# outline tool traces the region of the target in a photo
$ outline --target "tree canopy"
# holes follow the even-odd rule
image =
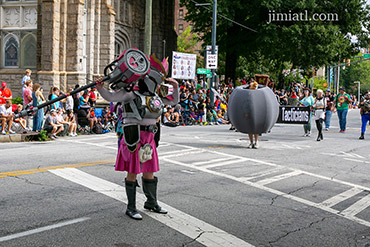
[[[258,64],[260,68],[270,73],[279,71],[278,80],[284,80],[282,72],[289,63],[291,69],[301,69],[303,75],[309,77],[312,66],[319,67],[332,64],[345,58],[350,57],[358,53],[361,47],[367,47],[369,43],[369,31],[370,12],[365,0],[252,0],[248,1],[238,0],[223,0],[218,2],[218,13],[258,32],[254,32],[219,16],[217,20],[217,43],[219,47],[219,53],[225,53],[226,66],[225,71],[226,76],[235,78],[238,64],[242,58],[242,64],[251,63]],[[193,30],[199,34],[200,38],[204,40],[204,44],[210,44],[212,21],[212,8],[196,7],[195,3],[201,0],[181,0],[181,3],[189,10],[185,18],[194,25]],[[270,21],[272,14],[276,16],[279,12],[287,16],[291,13],[291,21]],[[294,19],[295,13],[305,15],[302,20]],[[319,20],[319,17],[324,17],[328,20]],[[203,0],[202,2],[214,2],[210,0]],[[355,36],[358,42],[352,42]],[[316,13],[316,20],[311,20]],[[255,70],[256,73],[264,72]]]

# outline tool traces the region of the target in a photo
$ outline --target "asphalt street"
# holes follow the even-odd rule
[[[364,140],[358,140],[361,125],[359,110],[350,110],[346,133],[339,133],[337,117],[333,113],[332,126],[324,135],[324,141],[317,142],[315,124],[311,137],[303,137],[303,127],[299,125],[289,125],[277,124],[270,133],[262,136],[259,149],[246,149],[249,143],[247,135],[229,130],[229,126],[195,126],[171,128],[163,127],[159,150],[160,162],[158,201],[169,210],[169,215],[158,215],[142,209],[144,198],[142,188],[138,188],[138,207],[143,214],[143,221],[133,221],[125,215],[126,197],[123,185],[124,173],[114,171],[114,163],[117,150],[116,134],[92,135],[60,138],[49,142],[15,143],[0,144],[0,246],[115,246],[120,247],[143,246],[277,246],[288,247],[311,246],[349,246],[370,247],[370,128]]]

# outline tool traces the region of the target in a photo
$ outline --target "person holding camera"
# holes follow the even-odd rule
[[[361,131],[361,135],[358,139],[363,140],[368,122],[370,122],[370,91],[366,92],[359,105],[359,107],[362,109],[360,110],[362,123]]]

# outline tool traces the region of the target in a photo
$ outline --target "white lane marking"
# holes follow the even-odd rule
[[[354,216],[359,213],[365,209],[370,206],[370,194],[369,194],[358,201],[352,205],[341,212],[340,213],[340,214]]]
[[[189,174],[193,174],[196,172],[185,170],[181,170],[181,172]]]
[[[223,177],[246,184],[247,185],[258,188],[283,197],[305,204],[310,206],[315,207],[334,214],[339,215],[345,218],[366,226],[370,228],[370,222],[359,218],[352,215],[339,214],[339,211],[333,209],[320,204],[321,203],[316,203],[291,195],[285,193],[271,188],[248,181],[250,179],[243,177],[234,177],[234,176],[215,171],[206,169],[206,168],[199,166],[195,166],[190,164],[186,164],[181,162],[168,159],[160,156],[164,161],[182,166],[193,169],[202,171],[214,175]],[[233,157],[237,159],[243,159],[257,163],[262,164],[268,165],[279,168],[283,168],[287,169],[301,172],[303,174],[330,181],[353,187],[364,190],[370,190],[370,188],[363,186],[324,176],[296,169],[291,169],[291,168],[269,162],[264,161],[255,159],[247,158],[240,156],[229,154],[211,150],[207,150],[179,144],[172,144],[172,145],[189,149],[189,148],[193,148],[195,150],[202,150],[202,152],[207,152],[225,156],[229,157]],[[328,154],[331,155],[338,155],[336,154]]]
[[[113,139],[117,140],[117,136],[115,135],[97,135],[99,136],[95,136],[91,137],[93,136],[88,137],[83,136],[79,136],[74,138],[79,141],[84,141],[99,140],[99,141],[103,139]]]
[[[370,162],[365,162],[367,161],[360,160],[349,158],[344,158],[345,160],[352,161],[360,163],[370,163]]]
[[[168,158],[173,157],[177,157],[191,154],[194,155],[192,154],[197,154],[207,152],[207,150],[195,149],[189,151],[188,150],[179,152],[178,153],[172,152],[167,152],[172,154],[167,155],[162,155],[161,153],[161,157],[164,158],[164,157]]]
[[[300,172],[298,171],[294,171],[287,173],[283,174],[268,178],[255,182],[260,185],[265,185],[270,184],[276,182],[280,180],[282,180],[295,176],[297,176],[303,173]]]
[[[182,153],[186,152],[187,155],[190,151],[197,150],[194,148],[189,149],[191,148],[183,150],[175,150],[161,153],[161,155],[172,155],[176,156],[178,155],[182,155]]]
[[[364,157],[360,155],[353,153],[347,153],[342,151],[338,154],[339,153],[322,153],[320,154],[332,156],[343,157],[344,159],[359,158],[364,159]]]
[[[207,169],[212,168],[223,166],[229,165],[232,164],[241,163],[247,161],[246,159],[237,159],[235,160],[236,159],[229,161],[220,163],[212,164],[204,166],[202,166],[202,167]]]
[[[72,220],[66,221],[51,225],[43,227],[14,234],[2,237],[0,237],[0,242],[4,242],[10,240],[18,238],[23,237],[34,234],[39,233],[50,230],[62,227],[73,224],[79,223],[91,219],[87,217],[82,217],[84,218],[80,218]]]
[[[359,218],[352,215],[343,214],[339,214],[339,211],[322,205],[320,203],[316,203],[296,196],[274,189],[248,181],[245,177],[237,177],[227,174],[219,172],[212,170],[208,170],[201,166],[195,166],[178,161],[167,159],[163,159],[164,161],[181,166],[189,168],[194,169],[207,173],[217,176],[226,178],[260,189],[282,197],[296,201],[306,205],[320,209],[333,214],[338,215],[342,217],[363,225],[370,227],[370,222]]]
[[[363,190],[356,188],[352,188],[339,194],[328,199],[321,203],[321,205],[328,207],[331,207],[354,196],[362,192]]]
[[[161,145],[157,148],[163,148],[164,147],[171,146],[171,144],[165,144],[161,143]]]
[[[370,192],[370,187],[368,187],[348,182],[329,177],[324,176],[305,171],[297,169],[292,169],[292,168],[265,161],[234,155],[220,152],[212,150],[208,150],[199,148],[195,148],[190,146],[180,144],[176,144],[172,143],[171,145],[193,150],[196,152],[190,152],[185,155],[191,154],[195,154],[205,152],[212,153],[229,157],[237,159],[241,159],[261,164],[272,166],[278,168],[293,170],[301,172],[303,174],[334,182],[364,190],[369,190]],[[165,156],[161,155],[164,153],[159,152],[159,158],[161,159],[171,157],[169,156]],[[85,142],[83,144],[91,145],[95,145],[97,144]],[[322,153],[323,154],[336,156],[338,154]],[[112,148],[110,147],[103,146],[101,147],[108,148]],[[163,142],[167,144],[169,143],[165,142]],[[172,155],[175,156],[179,156],[177,155]]]
[[[117,151],[118,149],[118,143],[116,147],[113,147],[99,144],[95,143],[86,142],[74,140],[69,140],[65,139],[63,140],[59,140],[65,142],[70,142],[74,143],[83,144],[95,146],[105,148],[112,149]],[[113,142],[112,143],[113,145]]]
[[[347,153],[343,151],[339,152],[342,153],[343,156],[346,156],[352,158],[360,158],[364,159],[365,158],[357,154],[353,153]]]
[[[168,210],[170,214],[166,215],[158,214],[147,211],[142,212],[175,230],[197,241],[206,246],[214,247],[237,246],[253,247],[254,246],[216,227],[174,208],[160,201],[159,204]],[[74,168],[66,168],[68,169],[56,170],[51,170],[52,173],[63,178],[108,196],[116,200],[127,203],[127,200],[124,187],[102,179],[91,175]],[[137,193],[136,199],[138,208],[142,208],[147,198],[141,193]]]
[[[212,163],[220,162],[232,159],[233,158],[228,157],[226,158],[221,158],[212,160],[197,162],[193,163],[193,165],[203,165],[207,164]]]
[[[262,177],[275,173],[280,172],[286,170],[285,168],[273,168],[275,169],[271,169],[264,171],[258,172],[250,174],[244,178],[246,178],[246,179],[250,180]]]

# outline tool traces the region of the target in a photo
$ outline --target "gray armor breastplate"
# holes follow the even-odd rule
[[[140,121],[140,120],[145,119],[156,119],[161,115],[164,105],[160,97],[156,94],[153,96],[147,96],[143,95],[138,92],[134,92],[137,97],[136,96],[134,100],[132,100],[127,103],[123,104],[123,111],[122,118],[135,118]]]

